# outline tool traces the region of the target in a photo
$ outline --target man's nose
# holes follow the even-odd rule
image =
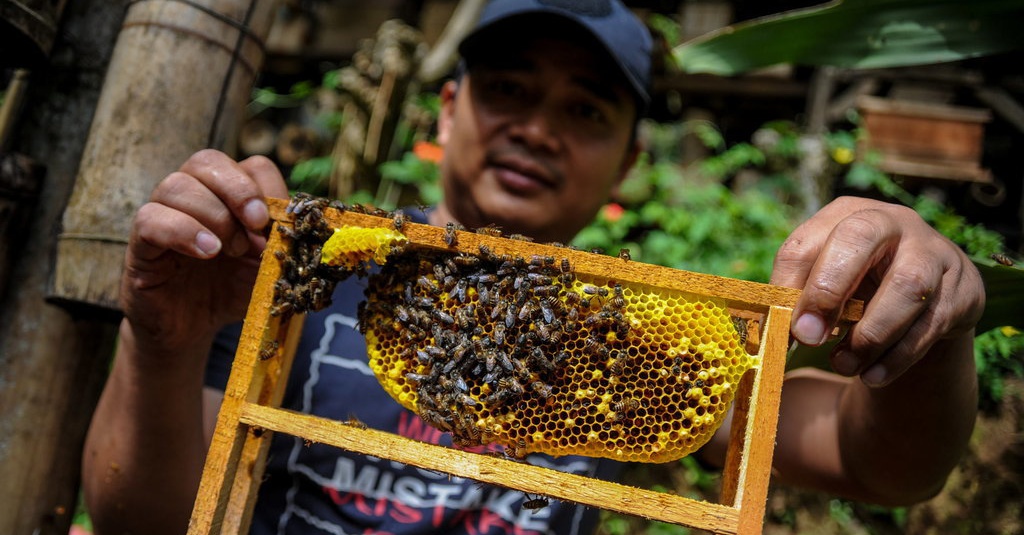
[[[514,121],[510,129],[510,135],[521,140],[529,147],[554,151],[558,149],[559,141],[557,120],[549,108],[543,105],[536,105],[524,111],[522,115]]]

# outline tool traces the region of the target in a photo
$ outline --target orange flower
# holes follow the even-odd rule
[[[615,222],[619,220],[625,211],[623,207],[617,203],[608,203],[603,208],[602,213],[602,217],[609,222]]]
[[[435,143],[424,141],[416,141],[413,146],[413,153],[419,158],[423,160],[435,163],[439,163],[443,156],[444,151],[443,147]]]

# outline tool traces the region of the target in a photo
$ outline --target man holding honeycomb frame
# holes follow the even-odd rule
[[[780,249],[771,283],[803,290],[790,331],[807,346],[824,344],[848,298],[865,299],[865,314],[830,355],[835,374],[796,372],[786,379],[773,469],[780,480],[855,499],[885,504],[912,503],[936,493],[963,451],[974,423],[976,390],[971,337],[985,301],[981,279],[965,255],[906,208],[864,199],[838,198],[797,229]],[[231,332],[220,328],[243,317],[263,247],[268,214],[263,198],[288,196],[281,174],[267,159],[256,157],[238,163],[215,151],[200,151],[160,183],[134,221],[122,289],[123,320],[117,357],[85,445],[83,474],[88,506],[98,533],[182,533],[188,521],[233,350]],[[443,87],[438,139],[447,149],[441,165],[445,198],[434,210],[410,217],[439,226],[457,222],[470,228],[492,225],[545,242],[566,242],[594,216],[640,154],[634,128],[649,99],[651,40],[644,26],[617,1],[493,0],[474,32],[461,44],[465,73]],[[559,503],[546,504],[521,493],[493,488],[282,436],[275,438],[253,523],[252,533],[386,533],[585,533],[593,529],[596,512]],[[450,439],[392,401],[367,368],[365,344],[355,325],[364,286],[354,278],[341,283],[329,308],[308,315],[284,406],[341,420],[351,419],[420,440],[450,444]],[[529,462],[593,476],[612,477],[615,463],[586,458],[530,456]],[[714,438],[700,454],[712,462],[722,462],[724,443]],[[438,313],[437,322],[458,321]]]

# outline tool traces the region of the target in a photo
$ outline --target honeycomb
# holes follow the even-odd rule
[[[454,443],[464,446],[498,443],[515,459],[537,451],[555,456],[575,454],[638,462],[666,462],[686,456],[705,444],[724,420],[741,376],[759,361],[744,348],[744,338],[725,307],[710,298],[575,273],[568,260],[537,256],[528,259],[495,255],[482,246],[479,254],[413,251],[398,247],[368,280],[365,302],[359,308],[359,326],[366,338],[371,368],[387,393],[435,427],[452,434]],[[335,230],[332,245],[324,247],[324,258],[376,259],[395,239],[390,229]],[[367,238],[367,230],[380,233],[377,238]]]

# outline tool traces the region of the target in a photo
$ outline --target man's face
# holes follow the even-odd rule
[[[450,217],[471,228],[495,223],[508,233],[521,233],[542,241],[569,241],[596,213],[636,160],[637,149],[631,135],[637,110],[630,92],[608,67],[609,59],[581,45],[556,38],[535,38],[511,50],[497,50],[470,68],[457,88],[451,82],[442,93],[443,104],[438,137],[446,149],[442,165],[445,199],[440,216]]]

